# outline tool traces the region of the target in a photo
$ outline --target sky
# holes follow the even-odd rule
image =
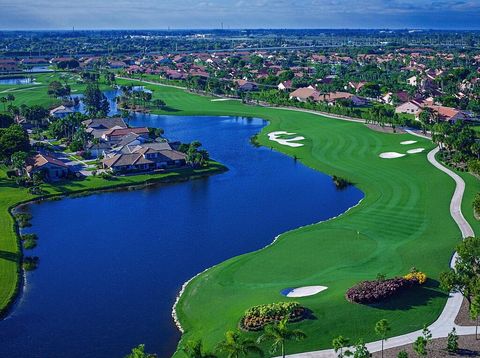
[[[262,28],[391,28],[458,29],[480,29],[480,0],[286,0],[76,0],[72,1],[58,0],[0,0],[0,29],[5,30],[30,29],[69,29],[74,26],[78,29],[203,29],[220,28],[222,22],[225,29]]]

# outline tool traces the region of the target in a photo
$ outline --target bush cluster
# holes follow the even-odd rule
[[[421,285],[425,283],[427,279],[427,277],[425,273],[418,271],[413,271],[404,276],[404,278],[410,281],[413,281]]]
[[[409,280],[403,277],[392,278],[392,279],[369,281],[363,281],[347,290],[346,296],[347,300],[351,302],[363,304],[371,304],[380,302],[397,294],[403,290],[411,287],[417,283],[413,280]]]
[[[248,309],[245,313],[241,320],[240,325],[242,329],[250,331],[257,331],[262,329],[266,325],[274,322],[278,322],[288,316],[290,321],[297,321],[303,319],[306,310],[297,302],[278,302],[280,303],[275,303],[255,306]]]

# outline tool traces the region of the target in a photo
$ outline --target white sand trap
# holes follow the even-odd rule
[[[423,152],[426,149],[424,148],[415,148],[417,149],[412,149],[407,151],[408,154],[414,154]]]
[[[409,140],[407,141],[403,141],[399,144],[404,145],[409,145],[417,143],[418,142],[413,140]]]
[[[327,289],[327,287],[323,286],[304,286],[306,287],[301,287],[292,289],[292,290],[285,295],[288,297],[305,297],[314,295],[323,291]]]
[[[213,99],[210,101],[215,102],[227,101],[231,100],[233,99],[228,98],[219,98],[217,99]]]
[[[380,158],[385,159],[390,159],[399,158],[405,156],[405,154],[403,154],[395,152],[384,152],[379,155]]]
[[[280,136],[287,135],[295,135],[295,133],[290,133],[283,131],[275,131],[277,132],[272,132],[268,134],[269,140],[274,141],[282,145],[293,147],[300,147],[304,145],[305,144],[299,143],[294,143],[297,141],[303,140],[306,138],[302,136],[298,136],[293,138],[283,139],[278,137]]]

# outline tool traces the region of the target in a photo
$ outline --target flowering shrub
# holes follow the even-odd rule
[[[255,306],[248,309],[241,320],[240,325],[244,330],[255,331],[260,330],[269,323],[281,321],[283,318],[288,317],[290,321],[297,321],[303,318],[305,310],[298,302],[281,302]]]
[[[399,278],[395,278],[383,280],[367,281],[363,281],[347,290],[346,297],[348,301],[363,304],[368,304],[377,303],[388,298],[413,285],[415,281],[408,280],[405,278],[401,277]]]
[[[410,281],[414,281],[419,284],[421,285],[425,283],[427,279],[427,277],[425,273],[418,271],[413,271],[404,276],[404,278]]]

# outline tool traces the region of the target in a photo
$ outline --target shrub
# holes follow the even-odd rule
[[[23,261],[22,266],[25,271],[30,271],[34,270],[38,267],[39,259],[39,258],[35,256],[36,257],[24,257]]]
[[[401,291],[412,286],[413,282],[402,277],[400,278],[395,278],[383,280],[367,281],[363,281],[347,290],[346,297],[348,301],[363,304],[368,304],[377,303],[397,294]]]
[[[477,193],[475,196],[473,203],[473,207],[476,214],[479,215],[480,213],[480,193]]]
[[[23,241],[23,245],[24,249],[32,249],[36,247],[37,245],[37,241],[34,239],[27,239]]]
[[[32,215],[28,213],[18,213],[14,215],[19,227],[22,228],[26,227],[31,226],[30,219],[31,221]]]
[[[453,353],[455,353],[458,349],[458,340],[459,338],[457,334],[456,335],[456,330],[454,327],[451,332],[448,334],[447,341],[447,348],[448,352]]]
[[[31,233],[29,234],[24,234],[21,236],[21,240],[37,240],[38,238],[36,234]]]
[[[333,181],[337,189],[341,190],[346,188],[352,184],[350,181],[344,178],[334,175],[332,178]]]
[[[410,281],[414,281],[419,284],[421,285],[425,283],[427,279],[427,277],[425,273],[418,271],[413,271],[404,276],[404,278]]]
[[[397,358],[407,358],[409,357],[408,353],[404,350],[403,350],[399,352],[397,356]]]
[[[297,321],[303,318],[305,310],[298,302],[278,302],[280,303],[275,303],[255,306],[248,309],[242,318],[240,324],[241,328],[251,331],[261,330],[266,325],[275,322],[280,322],[283,318],[288,317],[290,321]]]

